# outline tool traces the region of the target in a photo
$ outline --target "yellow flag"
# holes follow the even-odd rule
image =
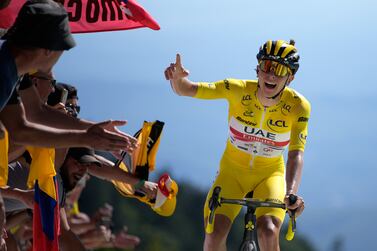
[[[28,187],[31,188],[35,185],[35,180],[38,180],[38,184],[41,190],[56,200],[56,194],[55,183],[53,182],[53,178],[56,174],[54,163],[55,159],[55,149],[51,148],[27,147],[27,149],[31,156],[32,162],[30,166],[30,170],[28,180]]]
[[[9,146],[8,133],[5,129],[4,134],[4,138],[0,139],[0,187],[6,186],[7,185],[8,173],[8,152]]]

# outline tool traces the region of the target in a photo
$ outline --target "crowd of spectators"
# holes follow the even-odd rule
[[[91,216],[79,211],[78,199],[87,181],[91,175],[110,181],[116,180],[128,184],[144,194],[149,200],[154,200],[158,192],[158,185],[138,177],[117,167],[115,163],[98,154],[98,150],[110,153],[117,158],[126,153],[130,159],[137,158],[139,145],[136,138],[118,129],[126,121],[118,120],[109,120],[98,122],[81,119],[78,92],[75,86],[57,81],[53,73],[53,67],[64,52],[73,48],[76,44],[70,32],[67,13],[61,4],[50,0],[30,0],[23,5],[13,26],[0,33],[0,147],[1,166],[0,229],[0,250],[30,250],[33,244],[33,229],[34,191],[30,186],[28,180],[34,156],[30,152],[29,147],[54,149],[54,166],[56,173],[57,199],[61,218],[59,240],[60,250],[87,250],[110,247],[132,249],[139,244],[140,240],[137,236],[129,234],[125,225],[121,231],[114,232],[112,224],[113,207],[107,203],[99,208],[95,214]],[[9,4],[9,0],[0,2],[0,8],[4,8]]]

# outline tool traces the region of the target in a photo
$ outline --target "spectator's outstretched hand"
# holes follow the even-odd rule
[[[114,133],[120,136],[127,138],[132,148],[132,151],[138,146],[137,141],[137,139],[130,135],[121,131],[116,127],[126,125],[127,121],[119,120],[112,120],[108,123],[105,123],[103,127],[104,129]]]
[[[134,249],[140,242],[140,238],[136,236],[127,234],[127,228],[125,228],[117,234],[115,236],[113,240],[114,247],[121,249]]]
[[[137,145],[137,140],[133,137],[129,135],[122,133],[111,131],[107,128],[113,128],[117,130],[115,127],[120,125],[124,125],[126,123],[123,121],[115,121],[109,120],[92,125],[87,131],[87,137],[84,139],[86,144],[90,147],[101,150],[112,151],[116,151],[123,150],[131,153]]]
[[[157,183],[152,182],[148,181],[145,181],[143,188],[142,186],[141,189],[142,191],[146,193],[146,194],[149,199],[153,199],[156,198],[157,195],[157,191],[158,187]]]

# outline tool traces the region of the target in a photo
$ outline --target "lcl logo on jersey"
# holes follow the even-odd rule
[[[282,114],[287,115],[291,112],[291,107],[292,109],[291,105],[285,103],[285,105],[284,103],[281,109],[282,113]]]
[[[275,120],[275,121],[271,119],[270,118],[267,122],[267,124],[269,128],[270,129],[274,131],[276,131],[273,127],[285,128],[289,127],[286,125],[286,121],[282,120]]]
[[[241,100],[242,105],[247,106],[251,104],[251,99],[252,101],[251,95],[247,94],[249,95],[244,95],[242,98],[242,102]]]
[[[300,141],[304,144],[306,143],[307,135],[303,133],[300,133],[299,136]]]

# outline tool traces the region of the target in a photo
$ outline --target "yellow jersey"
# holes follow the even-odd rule
[[[229,104],[228,118],[229,130],[229,135],[223,157],[233,164],[244,167],[270,167],[283,164],[283,152],[289,146],[289,151],[296,150],[304,151],[307,135],[307,130],[310,113],[310,104],[307,99],[297,92],[290,88],[286,87],[283,92],[280,100],[275,106],[265,107],[258,100],[256,95],[258,87],[258,80],[247,80],[227,79],[220,81],[211,83],[203,82],[198,82],[198,89],[195,97],[202,99],[226,99]]]

